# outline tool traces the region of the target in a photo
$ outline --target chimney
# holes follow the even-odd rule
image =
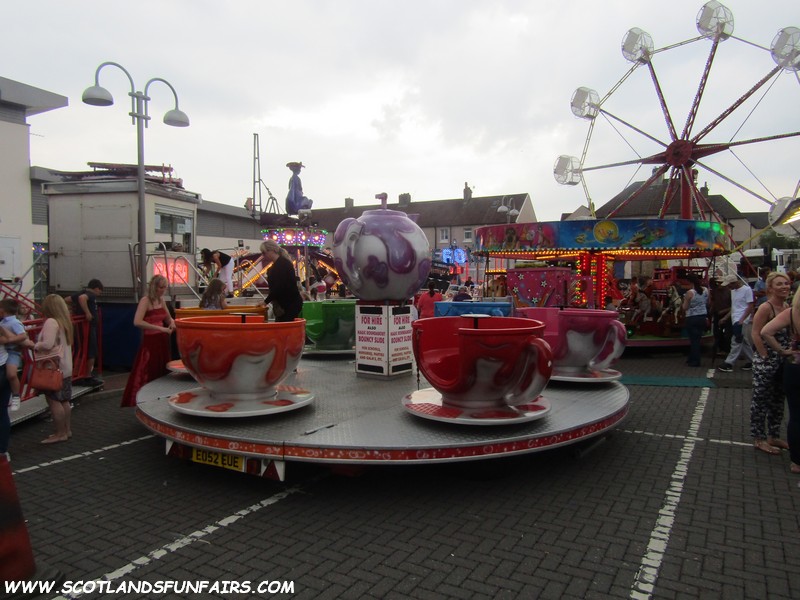
[[[354,207],[354,201],[351,197],[346,197],[345,200],[345,208],[348,210],[352,210]]]
[[[465,182],[465,186],[463,192],[463,198],[465,203],[469,202],[471,200],[472,196],[472,188],[469,187],[468,182]]]
[[[402,207],[407,207],[410,205],[411,201],[411,197],[410,193],[403,193],[399,195],[399,206]]]

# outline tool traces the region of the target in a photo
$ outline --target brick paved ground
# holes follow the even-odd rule
[[[67,444],[40,446],[51,425],[38,419],[14,426],[11,449],[12,467],[37,559],[62,571],[68,579],[159,580],[291,580],[296,598],[752,598],[787,599],[800,597],[800,539],[798,532],[800,477],[788,474],[788,455],[773,457],[753,451],[749,437],[749,372],[715,373],[710,388],[676,386],[677,378],[705,378],[708,368],[689,369],[679,352],[647,352],[630,349],[617,366],[628,377],[662,377],[667,385],[630,385],[631,409],[627,422],[589,453],[570,447],[514,458],[451,465],[375,467],[354,478],[337,475],[322,467],[290,464],[286,484],[165,458],[163,441],[153,437],[135,420],[132,410],[118,409],[124,377],[107,378],[106,391],[82,398],[74,414],[74,438]],[[203,597],[246,598],[257,594],[212,594]],[[343,366],[343,376],[352,376],[351,367]]]

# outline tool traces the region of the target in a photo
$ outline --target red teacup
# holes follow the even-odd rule
[[[531,402],[537,398],[548,383],[552,369],[551,347],[542,339],[544,325],[527,319],[508,317],[490,317],[486,315],[463,315],[454,317],[437,317],[417,320],[413,324],[413,349],[417,363],[424,376],[441,395],[444,404],[466,408],[480,408],[504,406],[514,406]]]

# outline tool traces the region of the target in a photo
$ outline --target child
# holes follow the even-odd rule
[[[86,341],[86,369],[87,377],[72,382],[79,385],[88,385],[92,387],[100,387],[104,382],[97,377],[94,371],[98,348],[98,332],[97,319],[98,315],[97,304],[97,297],[103,293],[104,287],[100,279],[91,279],[83,292],[74,294],[65,300],[71,306],[73,314],[85,317],[88,324],[88,331]]]
[[[11,297],[0,300],[0,323],[7,331],[9,335],[7,339],[6,346],[8,357],[5,367],[7,377],[11,391],[11,399],[9,405],[9,411],[15,411],[20,408],[20,384],[18,373],[22,365],[22,349],[32,345],[22,324],[16,316],[19,310],[19,303]]]
[[[208,286],[201,298],[199,306],[204,309],[218,310],[227,308],[226,297],[226,284],[220,279],[215,278],[210,281]]]

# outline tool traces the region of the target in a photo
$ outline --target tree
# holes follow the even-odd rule
[[[758,239],[759,245],[763,248],[800,248],[800,236],[794,234],[785,236],[777,233],[774,230],[770,229],[761,234]]]

